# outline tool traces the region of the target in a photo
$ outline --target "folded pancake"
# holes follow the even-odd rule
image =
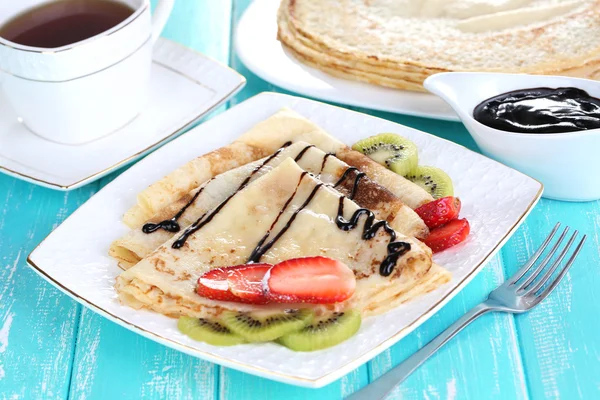
[[[186,163],[159,181],[151,185],[137,196],[137,204],[124,214],[124,223],[133,228],[138,226],[161,209],[213,177],[224,172],[264,157],[270,153],[269,151],[253,147],[240,142],[236,142],[213,151]]]
[[[348,164],[361,170],[372,180],[385,187],[408,206],[413,209],[433,200],[432,196],[419,186],[379,164],[363,154],[352,149],[312,123],[313,130],[281,130],[265,129],[265,126],[282,126],[294,124],[299,120],[305,126],[307,119],[288,109],[283,109],[268,119],[258,124],[248,132],[241,136],[238,140],[254,148],[260,148],[275,151],[281,141],[304,141],[314,145],[326,152],[335,153],[337,157]]]
[[[313,145],[327,153],[335,153],[339,159],[367,174],[370,179],[385,187],[409,207],[413,209],[433,199],[429,194],[418,186],[380,165],[361,153],[354,151],[344,144],[331,136],[309,120],[288,109],[283,109],[266,120],[258,124],[248,132],[231,144],[199,157],[185,164],[159,181],[151,185],[139,194],[137,204],[124,215],[124,222],[132,228],[138,228],[157,213],[215,176],[232,169],[260,159],[271,154],[287,141],[295,142],[303,141]]]
[[[179,228],[185,228],[208,211],[216,207],[239,188],[243,184],[250,182],[265,174],[289,157],[293,158],[301,168],[315,175],[322,181],[333,186],[340,192],[353,200],[359,205],[373,211],[377,219],[387,220],[391,227],[404,235],[423,239],[428,233],[427,227],[418,215],[384,187],[374,182],[330,153],[326,153],[312,145],[301,141],[281,147],[270,156],[228,171],[215,177],[172,204],[164,208],[144,224],[142,228],[136,228],[123,237],[113,242],[109,251],[110,255],[118,260],[121,267],[126,269],[138,262],[176,234]]]
[[[345,303],[335,305],[335,309],[356,307],[370,314],[387,311],[397,295],[405,301],[422,290],[431,290],[431,286],[447,280],[447,272],[432,266],[431,256],[416,239],[407,237],[379,224],[354,202],[300,168],[291,158],[287,158],[280,165],[232,195],[218,207],[172,238],[134,266],[117,277],[115,287],[122,303],[137,308],[145,308],[173,317],[184,315],[198,317],[215,315],[224,309],[249,310],[291,306],[253,305],[212,301],[195,294],[196,282],[202,274],[216,267],[243,264],[249,261],[275,263],[292,258],[322,255],[336,259],[348,265],[355,272],[357,287],[354,296]]]

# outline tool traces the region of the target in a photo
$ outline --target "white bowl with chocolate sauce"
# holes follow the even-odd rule
[[[492,73],[469,73],[442,73],[431,76],[424,83],[425,88],[444,99],[457,113],[483,153],[492,158],[527,174],[544,184],[544,197],[563,201],[590,201],[600,199],[600,82],[569,77]]]

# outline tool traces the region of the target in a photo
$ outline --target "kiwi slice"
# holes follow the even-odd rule
[[[450,177],[442,170],[438,168],[429,166],[419,166],[408,174],[404,176],[411,181],[424,189],[436,199],[448,196],[453,196],[454,192],[452,181]]]
[[[212,345],[224,346],[228,346],[246,343],[246,340],[242,337],[232,332],[222,324],[217,321],[202,318],[184,317],[180,317],[178,321],[178,329],[183,333],[195,340],[205,342]]]
[[[286,334],[278,339],[278,342],[291,349],[297,351],[314,351],[330,347],[338,344],[353,336],[358,330],[361,324],[361,316],[359,311],[351,309],[344,312],[337,312],[320,318],[298,331]]]
[[[383,133],[359,141],[351,147],[355,150],[361,152],[380,164],[403,176],[409,173],[418,166],[418,151],[416,145],[411,141],[401,136],[391,133]]]
[[[227,311],[223,312],[220,318],[221,322],[233,332],[243,337],[250,342],[264,342],[274,340],[290,332],[296,331],[301,329],[313,320],[313,311],[306,309],[299,310],[295,309],[274,312],[270,311],[246,312]]]

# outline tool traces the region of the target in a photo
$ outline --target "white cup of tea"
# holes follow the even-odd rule
[[[126,125],[138,115],[148,98],[152,60],[152,47],[164,27],[173,6],[174,0],[159,0],[152,16],[149,0],[21,0],[4,2],[0,10],[0,88],[16,112],[19,119],[32,132],[46,139],[65,144],[79,144],[91,141],[114,132]],[[113,2],[130,9],[130,15],[108,29],[82,40],[52,48],[36,46],[73,40],[73,34],[79,32],[85,37],[91,27],[101,28],[103,23],[108,23],[113,16],[107,11],[106,20],[77,20],[79,14],[74,14],[75,6],[88,7],[90,3]],[[43,8],[58,3],[72,8],[62,10],[58,9],[47,15],[43,15]],[[19,28],[19,15],[27,15],[26,23],[32,25]],[[82,7],[81,18],[94,18],[91,10],[87,15]],[[53,27],[49,24],[48,34],[44,34],[45,23],[56,23]],[[71,20],[58,20],[62,14],[70,16]],[[14,35],[14,42],[1,36],[6,36]],[[35,28],[38,23],[40,32],[28,30]],[[61,32],[68,37],[58,37],[56,32]],[[80,24],[69,28],[69,23]]]

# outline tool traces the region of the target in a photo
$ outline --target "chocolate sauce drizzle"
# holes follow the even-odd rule
[[[339,186],[341,184],[346,180],[350,173],[356,172],[355,178],[349,199],[353,200],[357,192],[360,180],[367,175],[355,167],[348,167],[344,172],[337,182],[334,184],[334,188]]]
[[[294,161],[297,162],[300,160],[309,149],[315,147],[314,145],[309,145],[299,152],[299,154],[295,157]]]
[[[308,173],[307,171],[303,171],[301,175],[297,185],[293,193],[287,200],[277,216],[266,233],[261,239],[249,257],[247,262],[258,262],[262,256],[266,251],[262,246],[266,240],[267,240],[278,221],[296,195],[299,188],[303,179]],[[274,242],[269,245],[269,249],[270,248]]]
[[[251,256],[248,261],[251,262],[256,262],[260,260],[260,259],[286,231],[289,229],[299,213],[308,206],[316,194],[319,189],[323,186],[323,183],[318,183],[314,188],[303,204],[296,210],[294,212],[286,224],[278,233],[274,238],[267,243],[261,247],[256,247],[253,252]]]
[[[146,234],[152,233],[160,229],[173,233],[179,232],[181,228],[178,220],[193,203],[195,202],[206,186],[205,185],[191,198],[189,202],[176,213],[172,218],[164,220],[158,223],[146,223],[142,228],[142,232]],[[281,152],[284,148],[289,146],[292,142],[286,142],[282,147],[268,158],[258,169],[253,171],[253,175],[255,173],[263,167]],[[296,156],[295,161],[299,161],[310,148],[315,147],[314,145],[308,145]],[[333,154],[329,153],[324,156],[321,172],[323,170],[327,158]],[[207,184],[212,180],[212,179],[207,182]]]
[[[411,245],[406,242],[396,241],[397,236],[395,231],[390,227],[387,221],[379,221],[374,224],[375,216],[373,212],[364,208],[357,209],[349,220],[344,219],[344,201],[346,197],[342,196],[339,200],[338,212],[336,218],[336,226],[343,231],[350,231],[357,227],[362,215],[366,215],[361,236],[362,240],[371,240],[376,236],[379,229],[383,229],[391,238],[387,246],[387,255],[380,265],[379,273],[383,276],[389,276],[392,272],[399,258],[411,250]],[[307,172],[305,170],[301,175],[295,190],[287,200],[282,209],[264,236],[260,240],[248,259],[248,263],[259,262],[261,258],[285,232],[289,229],[296,217],[302,210],[308,206],[320,188],[324,184],[321,183],[315,186],[311,193],[302,205],[295,211],[286,224],[278,233],[275,237],[265,244],[276,224],[295,196],[302,181]],[[355,168],[350,166],[334,186],[335,187],[341,184],[354,171],[356,174],[350,198],[354,197],[360,180],[366,175]]]
[[[235,192],[228,197],[213,210],[210,214],[206,213],[196,220],[193,224],[189,226],[177,240],[172,243],[172,248],[177,249],[181,248],[185,243],[189,237],[191,235],[210,222],[211,222],[215,215],[219,213],[222,208],[238,193],[248,185],[253,176],[272,160],[280,154],[284,149],[292,144],[292,142],[288,141],[280,148],[270,156],[261,164],[254,169],[251,173],[240,185]],[[207,219],[204,219],[205,215]]]
[[[142,228],[142,232],[146,234],[152,233],[160,229],[173,233],[179,232],[181,228],[177,221],[185,212],[196,200],[203,191],[206,186],[213,179],[210,179],[203,187],[199,189],[189,202],[183,207],[170,219],[164,220],[158,223],[146,223]]]
[[[411,250],[411,244],[404,242],[396,242],[396,234],[386,221],[382,220],[374,224],[375,216],[372,211],[364,208],[357,209],[349,220],[344,219],[344,202],[345,196],[341,196],[339,200],[338,213],[336,219],[336,224],[338,228],[344,231],[349,231],[356,228],[360,219],[363,214],[367,216],[363,227],[363,231],[361,236],[363,240],[369,240],[374,238],[381,227],[391,238],[387,246],[388,254],[380,265],[379,273],[383,276],[389,276],[392,272],[399,258]]]
[[[334,156],[335,156],[335,153],[327,153],[323,158],[322,164],[319,172],[319,176],[322,173],[325,167],[327,161],[329,157]]]

